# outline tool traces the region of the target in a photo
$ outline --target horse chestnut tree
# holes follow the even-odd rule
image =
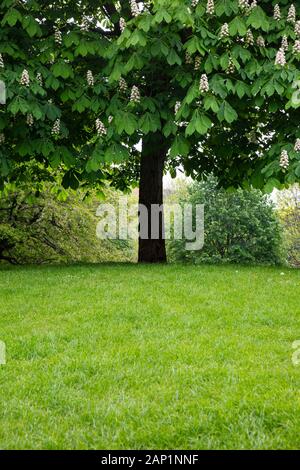
[[[45,168],[54,168],[63,173],[63,184],[75,188],[81,184],[94,185],[117,175],[118,184],[125,187],[137,174],[131,170],[138,160],[140,171],[140,202],[148,206],[163,203],[163,172],[168,170],[175,175],[177,168],[183,168],[187,174],[196,178],[212,172],[224,187],[258,187],[270,191],[300,180],[299,126],[300,116],[300,7],[285,0],[208,0],[98,1],[90,0],[61,2],[55,0],[49,3],[36,0],[3,0],[0,7],[0,78],[7,87],[7,103],[0,108],[0,176],[2,185],[27,178],[25,169],[30,162]],[[161,230],[161,240],[140,240],[139,261],[160,262],[166,259],[165,248]]]

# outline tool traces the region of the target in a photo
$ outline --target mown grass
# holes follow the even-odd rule
[[[292,449],[300,447],[300,368],[292,364],[292,342],[300,338],[300,271],[271,268],[112,265],[100,266],[25,268],[0,269],[0,339],[7,345],[7,364],[0,367],[0,449],[6,449],[193,449]]]

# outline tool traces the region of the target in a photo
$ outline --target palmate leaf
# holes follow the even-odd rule
[[[145,115],[141,117],[139,125],[144,134],[147,134],[151,132],[155,132],[161,128],[161,124],[160,120],[159,115],[158,113],[154,114],[150,113],[146,113]]]
[[[237,16],[229,23],[229,27],[230,35],[234,36],[238,35],[243,36],[245,36],[247,32],[247,26],[244,20],[244,19],[239,16]]]
[[[126,161],[129,157],[129,149],[122,145],[117,143],[113,143],[113,144],[109,146],[105,152],[104,157],[105,161],[108,163],[119,163],[123,161]]]
[[[187,127],[186,132],[186,137],[190,136],[196,132],[200,134],[201,135],[206,135],[208,131],[212,125],[212,122],[208,116],[202,113],[198,110],[197,109],[194,113],[191,121]]]
[[[1,23],[3,25],[7,24],[12,27],[15,26],[18,21],[22,22],[22,15],[18,10],[14,8],[10,8],[6,14],[5,14],[3,19]]]
[[[56,78],[61,77],[66,79],[67,78],[75,76],[73,71],[72,66],[64,62],[61,61],[56,63],[52,66],[53,73]]]
[[[218,118],[220,122],[226,121],[226,122],[230,124],[236,120],[237,120],[238,116],[237,112],[234,109],[227,101],[224,101],[221,105],[218,114]]]
[[[119,111],[116,116],[115,119],[115,123],[118,134],[120,135],[124,132],[129,135],[131,135],[139,128],[136,117],[131,113],[127,112]]]
[[[172,49],[169,54],[167,58],[168,63],[172,66],[173,65],[177,64],[178,65],[182,65],[182,61],[181,59],[174,49]]]
[[[252,10],[247,20],[247,25],[252,27],[256,29],[261,29],[266,32],[269,31],[270,25],[269,27],[269,22],[265,13],[262,8],[258,6]]]
[[[171,147],[170,154],[171,157],[175,157],[180,155],[183,156],[187,156],[189,153],[190,148],[190,144],[188,140],[183,136],[181,135],[177,135]]]

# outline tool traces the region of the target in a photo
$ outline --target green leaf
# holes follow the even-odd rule
[[[140,28],[145,32],[147,33],[150,30],[152,21],[152,16],[150,15],[143,15],[140,20],[139,23]]]
[[[146,113],[145,115],[141,117],[140,122],[140,127],[144,134],[147,134],[151,132],[155,132],[161,128],[161,124],[160,121],[159,116],[156,112],[156,114]]]
[[[75,102],[72,107],[73,112],[74,111],[78,111],[80,113],[84,112],[85,110],[90,108],[91,102],[89,98],[85,95],[82,95],[81,98],[76,101]]]
[[[21,114],[26,114],[30,109],[30,105],[27,103],[25,99],[20,97],[16,97],[10,104],[8,107],[8,110],[14,115],[15,115],[19,112],[23,113]]]
[[[177,135],[172,145],[170,152],[170,156],[172,157],[176,157],[180,155],[182,156],[186,156],[189,154],[190,146],[189,142],[184,136],[180,135],[178,137]]]
[[[120,135],[125,131],[127,135],[132,135],[137,129],[137,123],[136,119],[134,115],[128,112],[125,112],[121,111],[116,115],[115,122],[117,131]]]
[[[12,8],[8,10],[8,11],[5,15],[1,23],[3,25],[8,24],[12,27],[15,26],[18,21],[22,22],[22,16],[20,12],[14,8]]]
[[[123,65],[120,61],[116,61],[116,62],[112,71],[109,77],[109,80],[110,82],[119,81],[122,75],[123,71]]]
[[[187,51],[191,54],[195,54],[197,52],[201,54],[202,55],[204,55],[206,51],[205,50],[201,44],[200,39],[196,36],[194,36],[186,42],[185,47]]]
[[[27,32],[30,37],[33,37],[37,35],[41,35],[41,29],[39,25],[35,19],[31,16],[25,16],[22,22],[23,26]]]
[[[70,151],[67,147],[63,146],[61,148],[60,146],[59,152],[61,159],[62,162],[68,167],[70,167],[76,164],[76,159],[75,157]]]
[[[280,181],[275,178],[270,178],[267,182],[264,187],[264,191],[267,193],[272,193],[275,187],[276,188],[281,188],[281,184]]]
[[[201,114],[199,110],[196,110],[193,115],[193,117],[190,123],[187,127],[186,132],[186,136],[189,136],[197,132],[202,135],[205,135],[208,131],[212,125],[212,121],[205,114]]]
[[[147,43],[147,39],[144,33],[143,32],[136,29],[131,35],[127,41],[127,47],[133,46],[137,46],[138,45],[142,47],[145,47]]]
[[[59,89],[60,84],[59,80],[52,75],[50,75],[46,80],[46,86],[47,88],[51,88],[55,90],[55,91]]]
[[[210,109],[214,112],[217,113],[219,110],[220,106],[217,99],[214,95],[206,95],[204,99],[204,108],[206,111]]]
[[[227,101],[224,101],[221,106],[218,114],[218,118],[220,121],[221,122],[225,120],[226,121],[231,124],[233,122],[238,118],[238,114],[236,112],[232,107]]]
[[[59,63],[54,64],[52,69],[55,77],[61,77],[67,79],[65,78],[73,77],[74,75],[73,71],[72,66],[66,63],[62,62],[57,62]]]
[[[247,25],[252,27],[256,29],[261,29],[266,32],[269,31],[269,23],[266,15],[264,11],[261,7],[257,7],[253,9],[252,10],[247,20]]]
[[[19,144],[18,144],[16,148],[16,152],[21,156],[23,157],[32,153],[32,147],[30,141],[24,141]]]
[[[177,127],[173,119],[167,122],[163,128],[163,133],[165,137],[169,137],[171,135],[175,135],[177,131]]]
[[[104,158],[105,156],[105,161],[109,163],[113,162],[115,163],[119,163],[128,159],[129,157],[129,149],[120,144],[115,143],[108,147],[109,148],[105,151]]]
[[[64,176],[62,182],[63,187],[66,189],[70,188],[74,190],[78,189],[79,185],[78,174],[72,170],[69,170]]]
[[[239,81],[236,83],[235,90],[239,98],[241,99],[247,94],[248,90],[248,86],[242,82],[240,81]]]
[[[160,8],[155,15],[153,21],[154,25],[156,23],[162,23],[164,20],[166,23],[170,23],[172,21],[172,17],[165,8]]]
[[[179,64],[177,65],[182,65],[182,61],[180,57],[178,55],[174,49],[171,49],[171,50],[167,58],[168,63],[172,66],[172,65]]]
[[[46,103],[44,106],[44,112],[48,119],[52,121],[54,121],[61,116],[61,113],[59,109],[54,104],[50,103]]]
[[[80,44],[80,39],[79,35],[75,32],[71,32],[67,34],[64,39],[64,44],[68,47],[72,46],[73,44],[78,45]]]
[[[229,27],[230,35],[234,36],[236,35],[245,36],[247,32],[247,27],[244,21],[241,17],[237,16],[229,23]]]
[[[299,165],[295,168],[295,172],[296,176],[300,178],[300,164],[297,164]]]

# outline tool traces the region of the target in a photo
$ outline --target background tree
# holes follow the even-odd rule
[[[1,77],[8,85],[8,106],[1,111],[2,147],[1,160],[2,182],[23,179],[22,164],[31,158],[64,172],[63,184],[75,188],[80,184],[95,185],[108,178],[122,188],[137,178],[137,164],[140,160],[140,202],[148,206],[162,203],[162,179],[164,170],[169,169],[174,175],[178,166],[182,166],[188,175],[198,177],[209,172],[218,176],[223,186],[263,187],[268,190],[295,182],[300,178],[299,106],[294,86],[299,77],[300,41],[299,7],[282,0],[277,2],[238,0],[198,0],[112,1],[54,2],[4,0],[1,4]],[[156,262],[166,260],[164,239],[158,240],[140,240],[139,261]],[[136,145],[142,142],[140,156]]]
[[[288,190],[282,192],[279,196],[279,216],[282,222],[284,229],[287,248],[287,256],[289,264],[298,268],[300,267],[300,190],[299,185],[295,185]]]
[[[0,261],[7,261],[13,264],[55,264],[117,262],[135,262],[134,248],[132,243],[124,240],[101,240],[96,237],[96,229],[99,219],[96,214],[100,202],[93,191],[87,199],[85,191],[60,190],[59,177],[56,184],[45,183],[41,187],[37,197],[36,188],[27,184],[22,187],[8,189],[8,187],[2,192],[0,200]],[[105,197],[107,203],[117,208],[120,194],[105,187]]]

